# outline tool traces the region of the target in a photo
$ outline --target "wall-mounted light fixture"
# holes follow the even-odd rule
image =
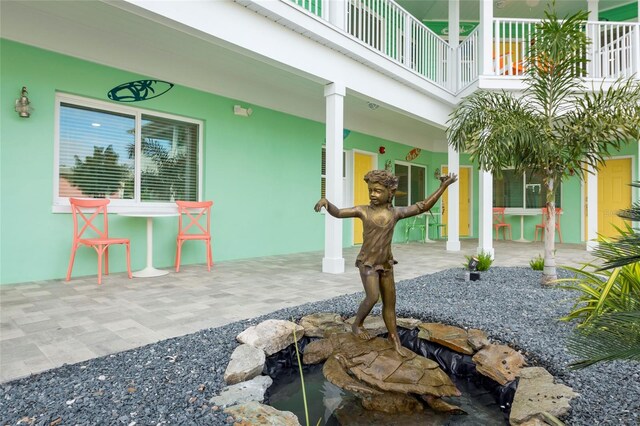
[[[234,114],[239,116],[248,117],[252,115],[253,110],[250,108],[244,108],[239,105],[234,105],[234,109],[233,110]]]
[[[441,170],[438,168],[436,168],[434,172],[434,178],[438,179],[439,180],[441,176]]]
[[[27,97],[28,93],[26,87],[22,87],[20,96],[15,102],[15,110],[21,118],[26,118],[30,117],[31,110],[29,98]]]

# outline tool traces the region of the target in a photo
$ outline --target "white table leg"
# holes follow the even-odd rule
[[[425,217],[425,237],[424,242],[427,243],[434,243],[435,241],[430,239],[429,236],[429,217],[427,214]]]
[[[530,241],[525,239],[524,236],[524,215],[520,215],[521,217],[521,223],[520,234],[520,238],[517,240],[513,240],[516,242],[530,242]]]
[[[146,264],[145,268],[139,271],[133,272],[132,276],[141,278],[148,277],[152,277],[165,275],[169,273],[168,271],[162,270],[157,269],[153,267],[153,228],[152,217],[147,217],[147,245]]]

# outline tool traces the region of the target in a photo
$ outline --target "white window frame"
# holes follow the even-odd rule
[[[526,176],[526,171],[522,173],[523,175],[523,185],[522,189],[523,193],[523,207],[505,207],[505,214],[519,214],[523,212],[527,212],[530,213],[535,212],[539,212],[542,207],[526,207],[526,189],[527,185]],[[560,197],[560,205],[563,206],[564,190],[561,190]],[[563,184],[562,179],[558,184],[561,189]],[[502,171],[512,170],[510,171],[516,170],[513,168],[507,168]],[[491,191],[495,193],[495,190]]]
[[[396,171],[396,165],[402,165],[407,167],[409,174],[407,177],[408,180],[407,185],[408,185],[407,190],[408,206],[410,206],[426,199],[427,193],[427,176],[428,169],[426,165],[418,164],[409,162],[401,161],[394,161],[394,175]],[[424,193],[419,200],[411,200],[411,166],[423,168],[425,170]],[[394,196],[394,206],[396,200]]]
[[[60,108],[62,103],[67,103],[75,105],[103,110],[108,112],[128,114],[135,117],[135,181],[139,183],[141,174],[140,163],[141,130],[140,125],[143,114],[198,125],[198,142],[197,177],[198,183],[197,199],[202,200],[203,164],[203,143],[204,121],[178,115],[165,113],[92,99],[64,93],[58,92],[55,98],[54,125],[54,156],[53,179],[53,198],[52,213],[71,213],[68,197],[59,197],[60,145]],[[172,202],[140,202],[140,188],[138,184],[134,189],[134,200],[111,199],[109,206],[109,211],[115,213],[129,212],[150,213],[176,212],[176,205]]]

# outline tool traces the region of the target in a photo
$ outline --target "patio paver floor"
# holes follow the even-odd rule
[[[0,286],[0,382],[33,374],[68,363],[74,363],[240,320],[268,313],[278,309],[361,291],[362,287],[354,262],[360,247],[344,249],[346,273],[333,275],[320,272],[322,251],[216,263],[209,273],[204,265],[188,265],[181,267],[181,273],[172,272],[162,277],[128,279],[123,272],[103,277],[103,284],[98,287],[96,276],[74,278],[68,283],[61,279]],[[393,245],[394,256],[399,262],[395,269],[396,282],[446,269],[461,267],[465,256],[476,252],[477,240],[461,240],[462,251],[446,252],[444,240],[429,244],[414,243]],[[496,256],[495,266],[529,266],[529,261],[544,250],[543,243],[517,243],[509,241],[494,241]],[[556,244],[556,261],[558,265],[574,265],[595,259],[579,244]]]

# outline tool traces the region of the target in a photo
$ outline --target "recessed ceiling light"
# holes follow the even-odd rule
[[[95,127],[101,127],[101,124],[96,122],[90,124],[92,125],[90,126]]]
[[[495,6],[499,9],[500,9],[504,8],[507,4],[507,1],[505,0],[498,0],[495,2]]]

